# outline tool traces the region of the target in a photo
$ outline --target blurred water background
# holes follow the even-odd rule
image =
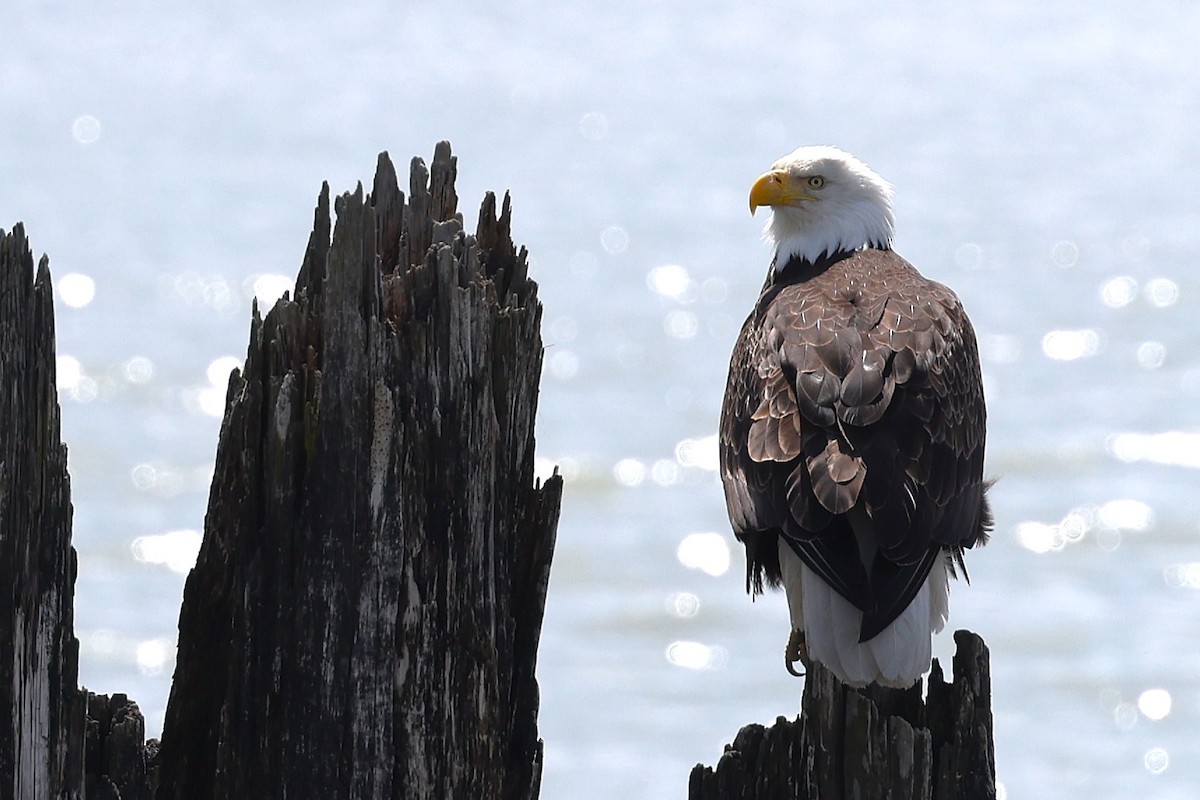
[[[988,472],[998,477],[994,542],[969,558],[972,586],[955,585],[950,626],[977,630],[992,647],[998,774],[1006,798],[1196,798],[1200,760],[1200,436],[1198,123],[1200,6],[1186,1],[764,4],[666,0],[622,10],[608,3],[402,4],[63,2],[32,0],[4,11],[0,72],[0,227],[25,220],[35,249],[50,253],[57,291],[59,382],[75,503],[76,629],[82,643],[81,681],[94,691],[130,693],[158,734],[169,687],[181,587],[198,545],[228,372],[244,355],[252,297],[268,302],[290,286],[304,249],[321,180],[340,192],[371,178],[377,151],[388,149],[400,165],[448,137],[459,158],[459,194],[470,227],[485,190],[513,191],[515,239],[529,246],[545,309],[546,365],[538,424],[539,469],[559,464],[567,483],[539,663],[546,798],[683,797],[691,765],[714,762],[740,725],[797,713],[801,684],[783,671],[786,607],[778,594],[752,604],[743,592],[741,547],[730,536],[715,468],[714,434],[729,351],[770,259],[747,209],[747,187],[774,159],[803,143],[834,143],[862,157],[897,186],[898,252],[959,292],[979,332],[990,413]]]

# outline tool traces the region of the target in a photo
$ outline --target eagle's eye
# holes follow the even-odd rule
[[[821,176],[810,176],[807,181],[808,186],[812,189],[817,190],[821,189],[825,184],[825,179]]]

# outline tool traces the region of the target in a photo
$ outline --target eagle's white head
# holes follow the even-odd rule
[[[763,233],[776,247],[776,265],[781,269],[793,255],[809,261],[841,251],[855,251],[866,247],[891,248],[895,218],[891,206],[892,186],[861,161],[850,154],[831,146],[805,146],[776,161],[752,186],[749,199],[752,215],[759,206],[771,206],[773,214]]]

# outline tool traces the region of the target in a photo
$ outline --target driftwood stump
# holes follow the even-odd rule
[[[414,159],[407,199],[386,154],[381,155],[372,191],[338,196],[331,240],[329,186],[323,188],[294,298],[284,298],[262,319],[255,308],[244,370],[231,374],[202,548],[184,591],[177,664],[162,738],[159,798],[294,797],[353,798],[537,797],[541,771],[534,670],[560,499],[561,479],[535,486],[533,430],[542,357],[536,284],[526,276],[526,255],[511,243],[507,197],[498,217],[494,196],[486,196],[475,235],[465,234],[454,190],[455,160],[442,142],[429,169]]]
[[[994,800],[996,795],[988,651],[980,636],[962,630],[955,632],[954,682],[945,682],[941,666],[935,659],[925,699],[920,684],[902,692],[873,686],[858,691],[843,684],[817,663],[806,676],[801,714],[794,722],[780,716],[770,729],[758,724],[743,726],[714,769],[698,764],[690,774],[689,793],[690,800],[754,800],[760,798],[794,798],[798,800]]]

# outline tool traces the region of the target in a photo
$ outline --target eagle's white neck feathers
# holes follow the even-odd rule
[[[821,188],[809,192],[810,197],[792,204],[772,206],[773,213],[764,230],[764,235],[776,248],[775,265],[780,269],[794,256],[814,262],[823,255],[859,250],[866,247],[891,248],[895,220],[891,205],[893,187],[859,159],[837,148],[825,146],[809,146],[800,148],[772,164],[772,170],[786,172],[793,182],[802,186],[814,176],[823,180]]]

